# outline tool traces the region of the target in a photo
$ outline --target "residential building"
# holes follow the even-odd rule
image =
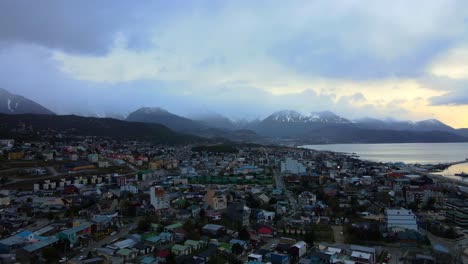
[[[211,189],[209,189],[206,194],[204,198],[205,203],[206,203],[212,208],[216,210],[222,210],[227,208],[227,199],[226,195],[222,192],[217,190]]]
[[[304,165],[298,161],[294,159],[290,158],[286,158],[286,160],[282,162],[281,163],[281,173],[301,174],[305,174],[306,173],[306,169]]]
[[[237,202],[229,204],[228,209],[228,215],[231,220],[240,224],[243,226],[248,226],[250,222],[250,215],[251,211],[250,208],[246,206],[244,202]]]
[[[385,212],[385,218],[387,230],[391,230],[396,231],[400,230],[402,231],[406,229],[413,230],[418,230],[417,220],[415,214],[410,210],[405,209],[401,208],[402,209],[386,209]]]
[[[154,210],[159,210],[168,209],[170,206],[170,201],[168,193],[161,187],[159,186],[154,186],[150,188],[150,201],[151,205],[156,209]]]

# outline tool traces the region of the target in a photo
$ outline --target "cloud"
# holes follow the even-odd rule
[[[160,1],[85,1],[67,2],[52,0],[34,6],[28,1],[0,1],[0,86],[32,98],[61,113],[80,112],[128,112],[142,106],[159,106],[180,114],[185,114],[205,108],[236,117],[256,116],[261,117],[283,108],[292,108],[303,112],[331,110],[350,118],[367,115],[382,116],[393,115],[407,119],[424,118],[439,113],[448,114],[446,105],[462,105],[465,100],[466,83],[464,50],[468,28],[468,4],[464,1],[291,1]]]
[[[429,72],[437,76],[446,77],[454,79],[468,79],[468,44],[462,45],[449,50],[440,55],[433,61],[429,67]]]
[[[442,96],[438,96],[432,97],[430,99],[431,105],[439,106],[442,105],[468,105],[468,82],[465,89],[455,90],[457,91],[450,92]]]
[[[169,11],[177,6],[173,4],[167,4],[163,1],[142,1],[132,2],[104,0],[100,1],[87,0],[75,1],[50,0],[37,3],[25,0],[0,1],[0,41],[7,42],[11,44],[22,43],[36,44],[44,47],[62,50],[66,52],[92,54],[105,54],[119,32],[125,34],[129,41],[129,47],[133,49],[143,49],[151,42],[147,37],[151,32],[152,25],[154,22],[152,18],[156,16],[161,18],[165,16],[165,10]]]

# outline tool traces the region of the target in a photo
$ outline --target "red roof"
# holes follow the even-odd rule
[[[161,250],[163,251],[159,251],[156,255],[157,257],[166,258],[169,256],[170,252],[167,250]]]
[[[263,235],[268,235],[272,233],[272,229],[264,226],[264,227],[259,228],[257,231],[258,234]]]

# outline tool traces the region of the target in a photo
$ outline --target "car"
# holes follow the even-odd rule
[[[114,231],[109,234],[112,236],[118,234],[116,233],[118,232]]]
[[[86,249],[87,248],[82,248],[81,247],[80,252],[84,252]]]
[[[276,244],[274,243],[270,245],[270,248],[271,250],[276,248]]]
[[[85,258],[85,257],[86,256],[82,255],[78,257],[78,260],[81,260]]]
[[[62,257],[59,261],[59,263],[63,263],[67,261],[69,259],[66,257]]]

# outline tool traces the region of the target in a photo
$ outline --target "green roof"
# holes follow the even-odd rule
[[[172,248],[172,250],[179,251],[184,251],[188,249],[189,247],[185,245],[175,244]]]
[[[228,251],[229,252],[231,252],[232,247],[233,246],[227,243],[220,243],[218,248],[224,249]]]
[[[130,255],[133,251],[129,249],[125,248],[123,249],[121,249],[117,251],[117,254],[126,256]]]
[[[182,227],[184,225],[181,223],[175,223],[167,226],[165,226],[165,229],[174,229]]]
[[[202,241],[188,240],[187,239],[184,243],[184,245],[197,246],[202,243],[203,243]]]

